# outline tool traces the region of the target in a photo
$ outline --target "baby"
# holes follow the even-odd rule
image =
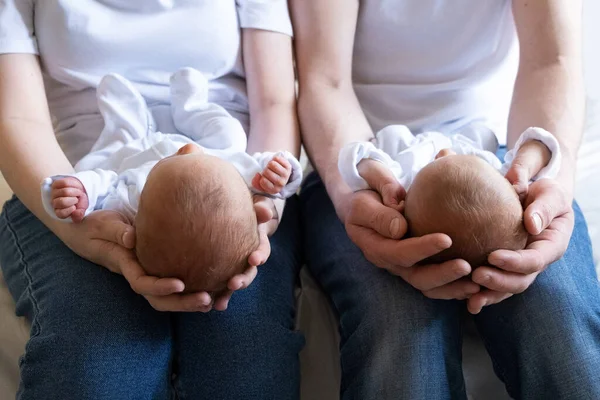
[[[178,133],[165,134],[157,131],[156,110],[150,109],[141,95],[130,82],[115,74],[104,76],[97,89],[99,109],[106,125],[91,152],[75,166],[76,174],[72,176],[55,176],[45,179],[42,185],[42,198],[46,211],[54,217],[78,223],[92,211],[100,209],[119,211],[136,226],[136,254],[145,271],[151,276],[179,278],[185,283],[185,292],[205,291],[216,294],[226,289],[227,280],[247,269],[249,256],[259,245],[258,223],[251,193],[259,193],[278,198],[287,198],[296,192],[301,182],[302,172],[298,161],[288,152],[246,154],[246,135],[240,123],[219,105],[208,102],[208,83],[200,72],[186,67],[171,76],[171,107],[172,121]]]
[[[415,136],[405,126],[395,125],[386,127],[376,135],[374,143],[351,143],[341,150],[338,165],[343,178],[354,191],[366,189],[377,189],[381,192],[384,205],[403,211],[410,235],[416,237],[439,232],[447,234],[452,240],[452,246],[422,263],[438,263],[457,258],[464,259],[474,267],[484,265],[489,254],[498,249],[520,250],[526,246],[528,235],[523,224],[523,210],[519,197],[526,193],[527,187],[513,187],[504,176],[518,153],[529,151],[533,154],[544,154],[536,162],[539,168],[532,173],[533,180],[556,177],[560,163],[560,152],[557,140],[548,132],[540,128],[529,128],[520,137],[514,148],[508,152],[503,166],[495,155],[497,141],[492,131],[475,123],[457,133],[446,135],[436,132],[427,132]],[[407,191],[404,202],[398,200],[398,194],[379,184],[396,179]],[[543,151],[531,151],[538,147]]]

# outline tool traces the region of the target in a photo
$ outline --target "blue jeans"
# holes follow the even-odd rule
[[[343,399],[466,399],[461,364],[462,327],[465,315],[465,303],[461,301],[430,300],[402,280],[370,264],[348,237],[318,176],[314,174],[307,178],[300,196],[306,260],[312,273],[329,296],[340,320],[342,382],[341,390]],[[569,247],[563,258],[549,266],[528,290],[497,305],[486,307],[474,320],[492,359],[496,373],[505,384],[510,395],[517,399],[600,399],[600,287],[593,265],[587,228],[580,210],[575,203],[576,224]]]
[[[0,218],[0,261],[7,284],[16,302],[17,313],[31,320],[31,337],[20,363],[21,379],[18,398],[23,399],[198,399],[234,398],[239,399],[297,399],[299,395],[299,352],[304,343],[301,334],[294,331],[295,303],[294,290],[301,261],[298,198],[289,199],[280,228],[272,239],[272,254],[268,263],[259,268],[259,275],[249,288],[234,295],[226,312],[194,313],[165,313],[155,311],[144,298],[134,293],[124,278],[79,257],[70,250],[15,198],[6,203]]]

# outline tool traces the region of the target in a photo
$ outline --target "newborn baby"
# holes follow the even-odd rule
[[[185,283],[185,292],[205,291],[215,293],[225,290],[229,278],[246,270],[249,256],[259,245],[258,223],[251,193],[261,193],[272,197],[285,198],[295,193],[302,179],[301,167],[296,159],[288,152],[246,154],[246,135],[241,125],[219,105],[208,102],[208,84],[200,72],[185,68],[171,77],[171,110],[173,122],[178,133],[165,134],[157,131],[153,113],[141,95],[130,82],[117,75],[109,75],[103,78],[97,90],[99,108],[106,125],[91,152],[75,166],[76,174],[72,176],[56,176],[45,179],[42,185],[42,199],[47,212],[56,218],[79,222],[90,212],[100,209],[119,211],[136,226],[136,254],[145,271],[151,276],[179,278]]]
[[[507,153],[504,165],[500,164],[494,153],[497,147],[495,136],[489,129],[477,124],[473,124],[458,133],[447,135],[436,132],[428,132],[414,136],[405,126],[389,126],[378,133],[374,143],[353,143],[343,148],[339,158],[339,169],[344,179],[354,191],[366,189],[375,189],[382,193],[382,200],[385,205],[403,211],[408,224],[408,234],[416,237],[439,232],[447,234],[452,240],[452,247],[428,259],[422,263],[438,263],[457,258],[464,259],[475,267],[485,264],[488,255],[498,249],[520,250],[525,247],[528,235],[523,224],[523,209],[519,199],[526,191],[527,187],[513,187],[504,176],[518,152],[541,153],[534,148],[542,148],[544,156],[537,160],[538,169],[532,172],[533,180],[555,177],[560,164],[560,154],[558,142],[551,134],[540,128],[530,128],[521,135],[514,149]],[[396,179],[407,191],[404,202],[398,202],[398,195],[380,184]]]

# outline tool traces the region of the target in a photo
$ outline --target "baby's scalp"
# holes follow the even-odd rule
[[[440,232],[449,235],[453,242],[452,247],[425,261],[428,262],[441,262],[456,258],[466,259],[474,268],[486,264],[487,256],[493,251],[499,249],[519,250],[525,247],[527,236],[523,223],[523,210],[515,190],[501,174],[484,160],[472,155],[450,155],[439,159],[429,164],[418,173],[406,196],[405,213],[411,235],[416,236]]]
[[[186,285],[186,291],[219,291],[225,289],[228,279],[246,269],[248,256],[258,247],[257,223],[250,192],[241,176],[231,164],[215,157],[197,153],[168,158],[156,165],[149,175],[141,197],[136,222],[137,241],[136,250],[140,262],[148,274],[161,277],[173,277],[182,279]]]

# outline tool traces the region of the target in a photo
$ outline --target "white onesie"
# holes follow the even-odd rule
[[[256,192],[252,187],[251,182],[256,173],[260,173],[276,155],[282,155],[292,166],[292,173],[288,182],[281,192],[273,197],[288,198],[296,192],[302,181],[302,169],[296,158],[288,152],[273,153],[268,152],[251,155],[246,154],[247,137],[242,125],[221,106],[208,102],[208,84],[201,72],[186,67],[171,76],[171,112],[177,133],[163,133],[156,131],[154,119],[144,99],[128,80],[116,74],[104,76],[97,89],[98,106],[105,122],[105,126],[91,152],[76,164],[74,177],[80,180],[85,188],[89,201],[85,216],[95,210],[104,209],[119,211],[132,221],[137,213],[139,199],[149,173],[158,161],[175,153],[185,144],[194,143],[202,147],[205,153],[226,160],[235,166],[251,190]],[[51,187],[53,182],[66,175],[47,177],[41,184],[42,199],[45,210],[53,217],[57,218],[51,203]]]
[[[455,133],[448,135],[437,132],[429,132],[413,135],[405,125],[392,125],[388,126],[377,133],[374,142],[359,142],[351,143],[343,147],[339,154],[338,167],[343,179],[353,191],[369,189],[367,182],[360,176],[357,168],[360,161],[364,159],[371,159],[381,162],[390,169],[400,184],[407,190],[420,170],[430,163],[434,161],[438,152],[444,149],[450,149],[460,155],[475,155],[481,158],[498,170],[504,175],[510,167],[519,148],[528,140],[539,140],[548,147],[552,155],[548,165],[541,170],[532,180],[555,177],[560,167],[561,158],[559,144],[555,137],[543,129],[539,128],[529,128],[521,135],[514,148],[506,154],[504,165],[495,155],[498,145],[494,132],[483,125],[474,123]]]

